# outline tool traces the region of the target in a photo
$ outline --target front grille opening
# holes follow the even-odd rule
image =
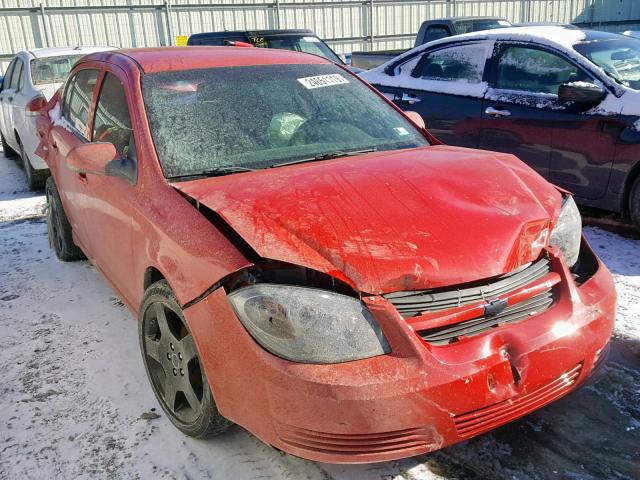
[[[515,323],[539,314],[549,309],[552,305],[554,301],[554,294],[552,289],[542,293],[527,300],[506,308],[502,313],[492,317],[481,317],[453,325],[420,331],[419,334],[426,342],[435,345],[444,345],[458,341],[460,337],[473,336],[509,323]]]
[[[506,274],[476,282],[461,285],[454,289],[452,287],[420,291],[396,292],[385,296],[396,308],[403,317],[410,318],[426,313],[444,311],[484,300],[488,302],[502,295],[516,290],[542,278],[551,272],[550,260],[546,256]],[[506,308],[496,315],[485,315],[455,324],[419,331],[418,333],[427,343],[435,345],[445,345],[457,341],[462,337],[473,336],[509,323],[514,323],[539,314],[550,308],[557,295],[552,287],[533,297]]]

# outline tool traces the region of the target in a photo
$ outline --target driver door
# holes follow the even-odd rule
[[[126,79],[124,72],[114,66],[108,66],[100,84],[93,119],[90,125],[90,138],[92,142],[106,142],[114,144],[120,157],[107,164],[107,175],[86,173],[86,185],[87,201],[83,210],[83,222],[90,233],[90,249],[93,262],[111,282],[125,301],[131,305],[136,286],[136,280],[132,274],[133,257],[132,244],[132,231],[135,220],[133,212],[134,196],[136,187],[137,157],[131,122],[130,105],[125,87]]]

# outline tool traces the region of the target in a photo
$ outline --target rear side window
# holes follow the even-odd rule
[[[422,62],[418,76],[423,79],[431,80],[450,81],[457,81],[469,83],[480,83],[482,81],[486,59],[486,48],[482,45],[464,45],[438,50],[427,55]]]
[[[93,68],[80,71],[72,78],[67,87],[64,95],[63,108],[63,114],[80,133],[85,137],[88,123],[89,112],[94,90],[99,72]]]
[[[497,71],[496,88],[510,90],[523,91],[533,93],[557,94],[560,85],[568,82],[585,81],[591,81],[590,77],[575,65],[557,55],[550,52],[538,49],[514,46],[506,48],[500,57]]]
[[[108,142],[113,144],[122,158],[135,157],[134,152],[130,151],[130,147],[132,136],[131,120],[126,98],[125,90],[119,79],[111,73],[107,73],[103,82],[96,110],[92,138],[94,142]]]
[[[425,43],[433,41],[450,36],[449,29],[445,26],[430,26],[425,34],[424,41],[423,43]]]

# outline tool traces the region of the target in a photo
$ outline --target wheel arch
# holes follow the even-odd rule
[[[629,203],[631,191],[633,186],[635,182],[640,176],[640,159],[633,166],[627,175],[624,188],[622,203],[622,207],[621,211],[624,213],[628,213],[629,209]]]
[[[142,288],[143,294],[147,289],[150,285],[164,279],[168,284],[169,282],[165,275],[157,268],[153,266],[150,266],[145,269],[143,279],[143,284]]]

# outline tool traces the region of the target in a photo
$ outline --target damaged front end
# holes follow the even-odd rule
[[[215,348],[208,348],[202,358],[218,407],[224,416],[242,425],[264,441],[290,453],[318,461],[354,463],[390,460],[432,451],[482,433],[520,417],[563,396],[585,382],[603,363],[613,325],[616,298],[611,276],[581,236],[578,212],[570,197],[565,197],[558,219],[551,228],[523,229],[541,243],[535,257],[507,272],[449,286],[378,293],[359,291],[352,282],[315,269],[251,254],[253,265],[225,278],[219,287],[185,311],[196,336]]]

